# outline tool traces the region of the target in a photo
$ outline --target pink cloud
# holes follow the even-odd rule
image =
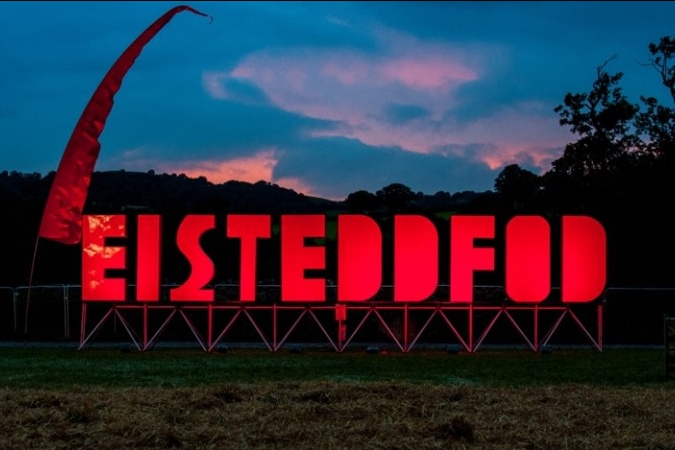
[[[274,150],[265,150],[249,156],[226,159],[166,162],[156,162],[159,171],[170,173],[183,173],[190,177],[196,177],[203,176],[213,183],[221,183],[232,180],[242,181],[254,183],[261,180],[266,181],[272,181],[274,168],[278,161]]]
[[[324,198],[332,200],[341,200],[345,197],[333,197],[319,193],[314,187],[300,179],[295,177],[284,177],[272,181],[280,186],[296,191],[303,194],[307,196],[312,196]]]
[[[249,55],[233,71],[204,74],[204,87],[212,97],[223,99],[222,82],[230,78],[242,80],[257,86],[274,105],[286,111],[332,122],[328,127],[311,131],[312,136],[334,136],[355,139],[372,146],[393,147],[416,153],[444,153],[447,149],[480,148],[475,154],[453,155],[481,162],[492,169],[513,163],[534,164],[544,171],[557,155],[552,155],[550,149],[564,146],[570,135],[560,128],[549,106],[525,103],[502,109],[489,116],[460,124],[447,117],[459,105],[458,88],[480,79],[487,66],[487,59],[503,52],[488,48],[464,48],[441,42],[422,42],[413,38],[380,30],[377,35],[383,50],[376,57],[357,50],[326,51],[311,48],[286,49],[282,52],[262,51]],[[387,115],[392,105],[412,106],[424,112],[421,117],[395,122]]]
[[[320,196],[331,199],[331,197],[319,193],[314,187],[298,178],[288,177],[275,179],[274,170],[278,162],[278,155],[276,149],[262,149],[249,156],[220,159],[208,159],[185,161],[172,161],[160,160],[147,156],[148,150],[141,147],[125,151],[121,160],[116,160],[116,166],[131,170],[138,170],[143,171],[152,169],[159,173],[171,173],[184,174],[189,177],[196,178],[203,176],[212,183],[218,184],[233,180],[254,183],[260,181],[267,181],[309,196]],[[110,165],[104,162],[103,167]],[[334,198],[338,200],[342,198]]]
[[[473,156],[493,169],[514,163],[533,165],[542,171],[549,170],[551,161],[559,156],[555,149],[564,147],[569,140],[569,131],[560,127],[556,119],[551,115],[546,115],[546,105],[534,103],[524,103],[509,108],[505,108],[488,117],[471,123],[458,136],[465,142],[491,141],[493,145]]]
[[[226,80],[230,77],[226,74],[221,72],[205,72],[202,76],[202,85],[207,92],[214,98],[219,99],[228,99],[228,94],[222,82]]]
[[[345,61],[330,60],[324,63],[322,70],[322,74],[327,78],[333,78],[343,85],[347,86],[356,85],[364,82],[368,79],[370,68],[367,61],[356,59],[357,60]]]
[[[321,49],[303,48],[286,50],[282,52],[260,51],[247,56],[237,67],[227,72],[208,72],[203,74],[202,81],[205,90],[214,98],[236,100],[228,97],[222,84],[230,78],[255,84],[277,106],[285,110],[316,118],[343,122],[367,128],[370,120],[383,120],[383,107],[392,103],[409,104],[420,104],[432,110],[435,116],[440,118],[446,109],[456,104],[455,93],[459,86],[477,79],[479,70],[475,62],[471,67],[467,61],[476,58],[448,45],[443,46],[420,43],[402,45],[396,40],[383,43],[390,49],[381,56],[370,55],[356,50],[339,50],[328,52]]]
[[[557,156],[552,153],[552,149],[543,149],[534,147],[526,150],[519,146],[502,146],[495,149],[481,151],[475,158],[486,164],[492,170],[498,169],[510,164],[533,165],[543,172]]]
[[[478,77],[476,71],[460,63],[451,60],[440,58],[431,58],[427,57],[423,58],[404,57],[389,62],[383,65],[381,69],[382,74],[387,78],[398,81],[412,88],[428,90],[436,90],[448,88],[454,84],[458,84],[475,80]]]

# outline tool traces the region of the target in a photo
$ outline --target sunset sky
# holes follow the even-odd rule
[[[195,2],[187,4],[212,16],[213,20],[181,12],[148,44],[126,77],[101,138],[102,150],[95,170],[149,171],[206,176],[211,182],[265,180],[311,195],[340,199],[361,188],[373,192],[396,181],[429,194],[439,191],[489,190],[501,168],[513,162],[541,174],[575,137],[560,125],[553,110],[568,92],[589,91],[599,65],[616,55],[606,70],[625,73],[621,84],[631,101],[638,102],[640,95],[660,97],[667,105],[669,96],[649,62],[648,44],[666,35],[675,35],[675,2],[349,2],[265,3]],[[47,173],[56,169],[70,134],[89,98],[115,59],[151,23],[178,2],[0,2],[0,170]]]

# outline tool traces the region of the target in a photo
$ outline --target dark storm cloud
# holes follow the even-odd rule
[[[394,125],[404,124],[416,119],[422,119],[430,117],[430,111],[420,106],[414,105],[391,104],[386,107],[385,114],[388,122]]]
[[[466,159],[449,156],[411,153],[397,148],[378,148],[367,146],[355,140],[340,138],[314,139],[303,148],[285,149],[280,152],[274,175],[275,179],[290,178],[298,178],[313,186],[317,186],[316,193],[334,198],[343,198],[352,192],[362,189],[374,192],[382,187],[395,182],[406,184],[415,191],[434,193],[441,190],[453,192],[467,190],[481,191],[490,189],[498,172],[489,169],[484,164],[472,162]]]
[[[236,103],[249,104],[268,104],[269,100],[264,92],[254,84],[249,82],[246,80],[230,78],[222,82],[222,87],[227,93],[227,98]]]
[[[117,148],[136,149],[134,156],[146,161],[155,157],[177,161],[197,159],[225,159],[247,155],[262,148],[294,146],[305,141],[307,133],[314,129],[330,126],[330,121],[318,120],[287,112],[265,105],[250,105],[228,102],[209,103],[208,116],[191,117],[183,111],[175,110],[159,110],[148,114],[143,122],[134,126],[125,125],[127,129],[125,133],[106,139],[108,147]],[[118,114],[123,115],[131,106],[119,108]],[[183,150],[187,147],[195,148],[195,152],[188,154]],[[109,160],[102,154],[102,159]],[[175,125],[167,127],[171,122]]]

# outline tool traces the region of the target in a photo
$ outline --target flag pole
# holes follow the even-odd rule
[[[35,243],[34,249],[30,271],[28,283],[28,287],[26,303],[24,323],[24,340],[28,334],[29,310],[30,302],[32,286],[38,246],[40,240],[40,236],[38,233]]]

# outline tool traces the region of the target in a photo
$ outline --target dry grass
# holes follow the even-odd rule
[[[426,385],[404,383],[268,382],[185,388],[114,388],[0,389],[0,447],[4,449],[64,449],[69,448],[125,449],[129,448],[158,449],[176,448],[193,449],[437,449],[675,449],[675,389],[624,387],[593,387],[578,385],[506,388]]]

